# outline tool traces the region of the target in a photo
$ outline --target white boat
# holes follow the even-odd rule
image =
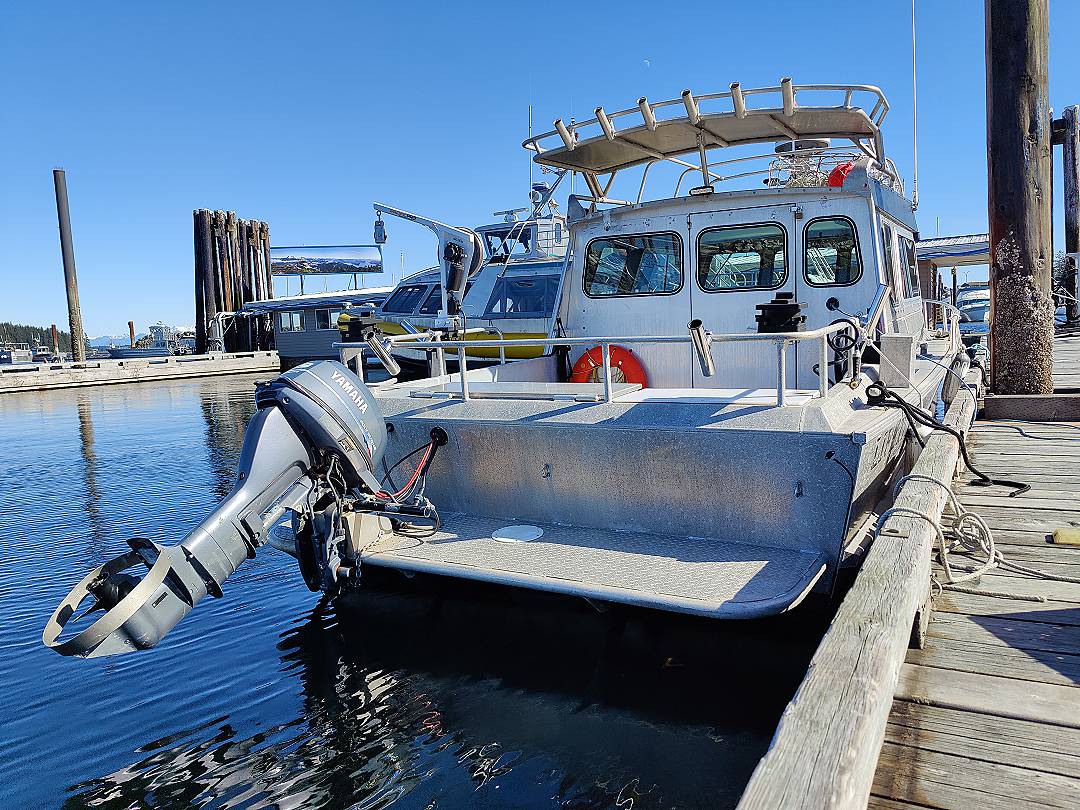
[[[831,596],[842,568],[857,562],[872,534],[873,512],[900,474],[913,439],[904,408],[932,408],[960,344],[954,316],[943,333],[928,332],[915,266],[915,218],[896,168],[885,156],[881,127],[889,106],[879,88],[860,85],[795,85],[784,79],[779,86],[640,102],[625,110],[553,129],[526,142],[538,164],[580,173],[590,193],[568,198],[570,256],[556,311],[557,325],[546,338],[474,340],[459,310],[469,275],[479,271],[478,242],[466,229],[437,228],[443,292],[437,325],[419,335],[364,338],[379,357],[406,341],[426,352],[458,355],[459,372],[410,382],[365,385],[342,365],[330,361],[300,365],[259,391],[234,493],[177,547],[132,540],[132,553],[90,574],[58,610],[44,640],[67,654],[100,655],[153,645],[206,593],[219,593],[225,578],[264,543],[283,514],[292,514],[292,532],[275,543],[297,556],[309,588],[333,592],[362,585],[368,567],[482,581],[718,619],[741,619],[783,613],[813,594]],[[113,615],[65,644],[57,640],[66,616],[91,587]],[[541,347],[541,357],[470,368],[467,349]],[[149,566],[138,595],[115,605],[124,567]],[[615,180],[636,169],[636,199],[614,199]],[[647,197],[648,181],[671,166],[673,192]],[[751,157],[737,152],[758,144],[766,151]],[[343,360],[360,349],[346,342]]]
[[[461,314],[476,340],[546,338],[554,326],[554,310],[561,291],[561,283],[568,255],[569,233],[564,219],[552,197],[554,186],[537,182],[532,189],[533,207],[495,212],[503,220],[473,229],[484,253],[481,268],[470,278],[462,295]],[[380,330],[391,336],[440,327],[439,317],[446,304],[442,295],[442,269],[437,266],[404,278],[376,311]],[[541,356],[543,346],[473,347],[466,349],[467,357],[479,364]],[[414,370],[428,371],[429,353],[396,344],[391,353],[402,364]],[[389,206],[376,205],[377,212],[438,228],[442,224]]]

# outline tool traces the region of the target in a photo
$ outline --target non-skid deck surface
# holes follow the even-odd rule
[[[541,538],[523,543],[492,540],[492,533],[511,523],[505,520],[450,513],[443,516],[443,527],[437,534],[422,541],[397,535],[380,542],[365,555],[363,563],[521,586],[548,591],[716,617],[745,618],[781,612],[803,597],[824,570],[824,557],[819,552],[765,547],[700,538],[685,538],[544,524]]]
[[[1044,597],[1044,603],[945,591],[938,599],[925,650],[910,650],[903,666],[876,774],[869,807],[972,808],[1080,807],[1080,584],[1045,581],[998,570],[974,586],[982,590]],[[1047,544],[1047,534],[1057,527],[1080,526],[1080,423],[994,421],[977,422],[970,441],[975,463],[990,475],[1026,481],[1032,491],[1011,499],[1005,490],[959,484],[957,491],[965,507],[985,517],[1003,554],[1027,566],[1080,578],[1080,548]],[[1080,340],[1057,345],[1057,363],[1062,370],[1080,368]]]

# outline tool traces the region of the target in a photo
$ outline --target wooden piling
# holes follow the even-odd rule
[[[273,281],[271,269],[270,248],[270,240],[269,225],[264,220],[261,224],[260,233],[262,252],[263,269],[265,276],[265,281],[266,299],[270,300],[274,298]]]
[[[1074,254],[1080,252],[1080,106],[1071,106],[1064,110],[1062,120],[1064,125],[1062,135],[1064,211],[1065,215],[1064,230],[1065,253]],[[1075,260],[1066,275],[1064,285],[1066,316],[1068,323],[1074,325],[1080,322],[1080,313],[1078,273],[1079,269]]]
[[[204,354],[206,350],[206,329],[204,277],[200,239],[200,211],[196,209],[193,213],[193,246],[194,268],[195,318],[195,354]]]
[[[196,304],[197,319],[196,328],[196,354],[204,354],[208,349],[207,324],[212,322],[218,314],[217,300],[218,296],[214,268],[212,213],[207,208],[194,211],[196,283],[196,295],[201,297],[201,308],[198,298]]]
[[[69,326],[72,342],[72,355],[75,362],[84,362],[86,358],[84,333],[79,300],[76,270],[70,221],[66,176],[64,169],[55,169],[53,173],[58,216],[58,222],[66,289],[69,318]]]
[[[231,312],[232,293],[230,272],[228,272],[229,262],[229,253],[226,226],[225,212],[218,210],[213,212],[213,231],[214,261],[215,279],[217,283],[217,295],[218,312]]]
[[[241,259],[240,254],[238,224],[236,213],[228,210],[225,214],[228,246],[228,269],[232,290],[232,297],[228,311],[233,312],[239,311],[243,303],[243,283],[240,263]]]
[[[991,310],[991,385],[996,394],[1051,393],[1054,322],[1054,304],[1051,296],[1050,165],[1050,119],[1048,93],[1048,0],[986,0],[986,33],[988,192]]]

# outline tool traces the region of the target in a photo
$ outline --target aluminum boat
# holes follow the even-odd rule
[[[647,101],[579,123],[556,121],[553,130],[525,141],[538,164],[580,175],[588,191],[567,201],[570,253],[550,333],[542,338],[476,339],[461,311],[468,282],[484,266],[482,241],[474,231],[436,224],[441,291],[437,318],[418,334],[382,335],[372,321],[340,346],[345,363],[369,350],[394,372],[393,349],[407,344],[444,370],[446,355],[457,356],[459,371],[407,382],[364,383],[341,363],[307,362],[258,389],[234,491],[176,547],[133,539],[131,552],[87,575],[53,616],[44,641],[67,655],[103,655],[152,646],[206,594],[218,595],[231,572],[268,541],[296,556],[308,587],[333,593],[362,585],[370,567],[474,580],[719,619],[743,619],[787,612],[811,594],[830,595],[843,566],[859,560],[874,509],[903,468],[913,438],[902,410],[875,406],[867,387],[880,382],[915,408],[934,408],[960,344],[954,316],[941,331],[930,331],[916,274],[914,212],[894,163],[886,157],[881,128],[889,107],[879,88],[865,85],[795,85],[787,78],[777,86]],[[469,365],[468,349],[539,349],[540,356],[477,368]],[[82,599],[94,597],[107,614],[73,636],[63,627]],[[618,180],[637,196],[615,197]],[[651,195],[656,180],[672,183]],[[123,571],[146,568],[138,579]]]

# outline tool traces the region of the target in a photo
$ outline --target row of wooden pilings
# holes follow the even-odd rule
[[[273,299],[273,288],[270,270],[270,240],[268,223],[262,221],[238,219],[234,211],[200,209],[193,211],[194,229],[196,328],[196,352],[201,354],[209,350],[233,352],[269,348],[273,337],[271,325],[265,316],[236,316],[248,302]]]

